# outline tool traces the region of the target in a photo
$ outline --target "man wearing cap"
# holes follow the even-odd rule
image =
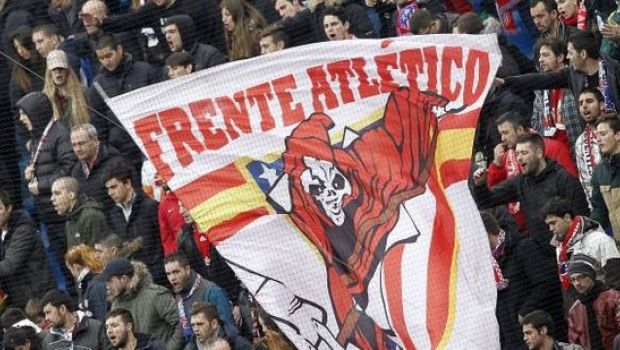
[[[167,345],[167,350],[177,350],[182,348],[182,337],[177,326],[179,322],[179,316],[175,301],[170,291],[161,286],[154,284],[144,264],[139,262],[131,262],[125,258],[114,258],[106,266],[101,276],[106,282],[108,300],[112,302],[112,310],[120,308],[129,310],[134,317],[133,329],[137,332],[151,334],[158,340]]]
[[[577,293],[577,299],[571,307],[568,314],[569,328],[568,336],[570,343],[582,345],[586,349],[611,349],[614,337],[620,332],[620,328],[615,321],[615,311],[620,301],[620,292],[606,288],[602,282],[596,279],[598,266],[596,260],[586,255],[576,254],[568,270],[571,282]]]

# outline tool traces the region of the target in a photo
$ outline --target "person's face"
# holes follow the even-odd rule
[[[171,65],[166,66],[168,76],[172,79],[180,78],[180,77],[188,75],[192,73],[193,66],[190,64],[186,66],[178,65],[180,66],[169,66]]]
[[[603,111],[604,109],[604,102],[599,102],[595,96],[595,95],[589,92],[585,92],[579,95],[579,108],[580,114],[583,120],[587,123],[594,123]]]
[[[530,13],[535,25],[539,31],[544,34],[549,32],[550,29],[557,19],[557,15],[556,11],[548,12],[542,2],[540,2],[535,6],[530,9]]]
[[[522,325],[523,340],[526,344],[530,350],[538,350],[542,344],[544,339],[544,335],[546,334],[546,327],[543,327],[540,332],[536,329],[530,324]]]
[[[165,37],[171,51],[174,52],[178,52],[183,51],[183,47],[182,38],[177,26],[177,25],[173,24],[165,27],[164,29]]]
[[[296,12],[296,8],[293,4],[292,1],[284,0],[276,0],[275,4],[275,8],[278,12],[282,18],[292,17],[295,16]]]
[[[349,22],[342,22],[337,16],[330,15],[325,16],[323,21],[325,33],[330,41],[343,40],[348,39],[349,33]]]
[[[123,55],[123,50],[120,46],[114,49],[107,47],[101,48],[103,49],[96,50],[96,54],[99,61],[103,67],[107,70],[111,72],[115,71],[119,65],[122,59]]]
[[[550,215],[546,216],[545,221],[549,228],[549,229],[555,236],[558,241],[563,241],[569,229],[572,222],[571,216],[567,214],[561,217],[554,215]]]
[[[512,123],[508,122],[503,123],[498,125],[498,130],[500,134],[502,143],[503,143],[510,149],[514,149],[516,145],[516,140],[519,135],[522,134],[522,128],[520,127],[515,128]]]
[[[102,265],[103,266],[107,265],[107,263],[116,257],[116,248],[112,247],[113,248],[110,248],[98,243],[94,245],[95,253],[95,257]]]
[[[5,206],[0,200],[0,228],[4,227],[8,224],[10,215],[12,211],[12,207],[11,205]]]
[[[178,293],[183,290],[189,281],[191,275],[191,271],[190,266],[183,266],[175,261],[165,264],[165,269],[166,275],[168,280],[172,286],[174,291]]]
[[[183,217],[184,220],[186,224],[192,224],[194,221],[189,211],[179,202],[179,211]]]
[[[213,338],[216,332],[218,323],[217,318],[210,321],[207,319],[203,313],[199,313],[199,314],[191,316],[191,325],[194,332],[198,341],[199,342],[203,343]]]
[[[591,289],[594,286],[595,282],[593,279],[584,274],[579,273],[575,273],[570,276],[571,282],[575,289],[579,294],[586,295]]]
[[[92,35],[99,33],[100,29],[97,25],[97,18],[106,18],[106,11],[102,4],[96,1],[87,1],[83,6],[80,15],[84,27],[87,34]]]
[[[105,326],[106,334],[109,340],[113,347],[118,349],[123,348],[126,344],[128,339],[128,335],[132,332],[132,324],[127,324],[123,322],[121,316],[115,316],[113,317],[109,317],[105,322]]]
[[[616,133],[610,127],[608,123],[599,123],[596,129],[597,139],[601,153],[605,155],[611,155],[617,152],[620,145],[620,132]]]
[[[106,283],[106,295],[109,300],[113,300],[120,295],[125,291],[130,280],[130,276],[112,276]]]
[[[109,180],[105,183],[107,190],[108,194],[113,201],[117,204],[124,203],[129,199],[133,191],[130,180],[124,183],[114,178]]]
[[[78,159],[85,162],[89,162],[96,155],[99,143],[98,139],[96,137],[90,138],[86,130],[78,130],[73,132],[72,132],[70,137],[73,150]]]
[[[29,50],[24,47],[18,40],[14,39],[13,41],[13,45],[16,53],[24,60],[30,60],[31,56]]]
[[[224,7],[221,11],[223,26],[224,24],[224,29],[228,32],[232,32],[234,29],[235,25],[234,20],[231,13],[225,8]]]
[[[64,316],[67,311],[66,307],[62,304],[60,307],[56,307],[49,303],[43,307],[43,312],[45,315],[45,319],[53,325],[53,327],[62,327],[64,324]]]
[[[72,207],[74,203],[75,199],[75,194],[67,191],[66,187],[57,181],[53,183],[51,191],[51,201],[57,214],[62,216],[68,214]]]
[[[542,151],[530,143],[526,142],[524,143],[520,143],[516,145],[517,162],[521,165],[522,169],[522,173],[525,175],[536,175],[541,165],[541,161],[543,157]]]
[[[541,71],[546,72],[551,72],[556,70],[562,67],[563,65],[564,56],[562,55],[556,56],[554,52],[547,46],[541,46],[539,53],[539,64]]]
[[[577,12],[578,8],[576,0],[556,0],[557,8],[558,6],[558,11],[561,16],[565,18],[569,18],[577,14]]]
[[[571,66],[576,70],[581,71],[584,69],[587,56],[585,50],[578,51],[574,48],[573,44],[569,42],[567,46],[567,57]]]
[[[33,127],[29,117],[28,116],[24,111],[20,109],[19,112],[19,119],[26,129],[31,132],[33,129]]]
[[[63,68],[56,68],[51,71],[51,74],[52,80],[55,86],[60,87],[65,85],[67,81],[68,71],[67,69]]]
[[[33,41],[36,49],[42,57],[46,58],[49,52],[56,49],[60,43],[57,35],[51,35],[49,36],[42,32],[35,32],[32,36]]]
[[[274,52],[281,50],[282,50],[283,46],[284,45],[279,45],[274,42],[273,36],[269,35],[271,36],[267,36],[260,39],[259,44],[261,48],[261,55]]]

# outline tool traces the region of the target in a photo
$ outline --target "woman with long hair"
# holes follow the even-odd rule
[[[61,50],[54,50],[49,52],[47,59],[47,66],[43,91],[49,98],[52,103],[54,120],[61,122],[69,131],[74,126],[89,122],[89,111],[87,103],[87,99],[82,85],[74,70],[70,68],[67,57],[65,52]]]
[[[102,270],[102,264],[96,259],[94,249],[84,244],[80,244],[69,249],[65,256],[65,263],[75,280],[77,288],[79,301],[79,306],[80,310],[92,313],[92,317],[103,321],[108,310],[109,306],[106,300],[106,282],[98,278],[98,276]]]
[[[244,0],[223,0],[220,5],[225,32],[226,43],[229,57],[231,61],[253,57],[260,55],[260,48],[259,44],[260,36],[260,31],[267,26],[266,21],[261,13],[254,7]]]
[[[32,38],[32,32],[30,28],[26,26],[21,26],[10,35],[10,41],[13,51],[13,59],[10,86],[11,105],[14,106],[19,99],[28,93],[34,91],[40,91],[43,86],[43,82],[42,77],[45,72],[45,61],[36,50]]]

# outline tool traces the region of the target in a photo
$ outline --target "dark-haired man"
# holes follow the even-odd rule
[[[192,56],[187,52],[183,51],[184,52],[175,52],[166,58],[165,65],[166,73],[169,79],[173,79],[188,75],[194,72],[194,60]]]
[[[134,320],[130,311],[120,308],[111,311],[106,315],[105,324],[106,335],[113,348],[119,350],[163,350],[167,348],[160,342],[150,335],[134,331]]]
[[[214,349],[223,349],[227,348],[220,343],[223,339],[229,345],[229,349],[240,350],[247,350],[252,349],[251,343],[246,339],[239,335],[236,329],[222,322],[218,317],[218,311],[214,306],[201,302],[195,302],[191,308],[191,325],[195,335],[184,349],[187,350]]]
[[[556,341],[553,336],[554,327],[552,317],[547,312],[540,310],[535,310],[524,317],[522,323],[523,338],[529,350],[582,350],[582,347],[578,345],[565,343]]]
[[[323,26],[327,39],[331,41],[347,40],[352,39],[356,39],[355,35],[351,33],[350,22],[346,17],[345,13],[342,9],[338,8],[327,8],[324,12],[323,22]]]
[[[574,144],[575,154],[575,158],[580,180],[585,191],[588,201],[591,202],[592,191],[591,180],[594,169],[600,162],[601,156],[596,135],[596,123],[604,111],[604,97],[598,89],[593,87],[586,87],[581,92],[579,98],[579,109],[580,115],[585,124],[584,130],[577,139]]]
[[[535,25],[538,30],[541,37],[545,38],[550,37],[558,39],[566,43],[571,35],[579,31],[574,26],[566,26],[559,18],[559,14],[556,1],[552,0],[534,0],[530,2],[530,13]]]
[[[282,50],[287,47],[288,37],[287,35],[281,27],[276,25],[269,26],[261,31],[259,43],[261,50],[261,55],[262,55]],[[283,1],[289,1],[287,0],[280,0]]]

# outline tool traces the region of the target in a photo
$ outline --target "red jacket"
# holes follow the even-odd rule
[[[184,218],[179,210],[179,200],[173,192],[169,191],[164,196],[159,206],[158,213],[158,217],[160,230],[160,234],[164,255],[164,257],[174,253],[178,250],[177,239],[179,233],[185,224]],[[209,252],[211,245],[205,234],[202,234],[194,224],[193,235],[197,247],[200,253],[203,258],[209,258]]]
[[[593,308],[595,312],[599,328],[604,349],[611,350],[614,337],[620,332],[620,328],[615,319],[615,313],[616,307],[620,300],[620,292],[611,289],[601,292],[593,304]],[[582,345],[586,349],[591,349],[590,337],[588,325],[586,306],[578,300],[570,308],[568,317],[569,325],[568,337],[570,343]]]

